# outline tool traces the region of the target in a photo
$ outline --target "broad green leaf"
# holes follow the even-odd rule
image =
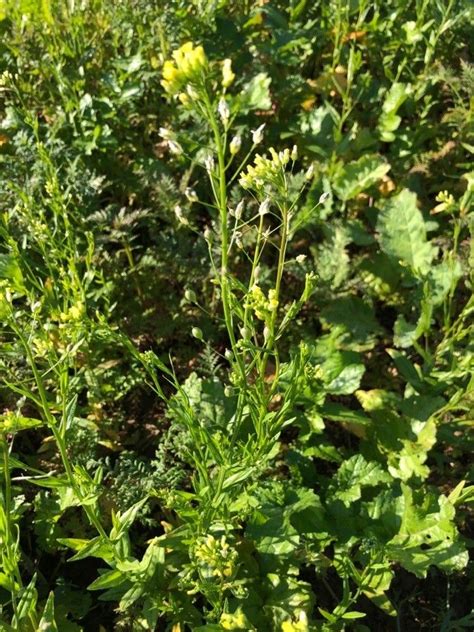
[[[392,559],[401,563],[405,568],[419,577],[426,577],[427,572],[430,565],[435,565],[448,572],[464,569],[468,561],[468,554],[460,538],[454,523],[455,509],[451,502],[444,496],[436,497],[425,490],[414,492],[408,485],[403,485],[403,502],[401,506],[401,525],[398,534],[388,542],[386,552]]]
[[[444,301],[451,289],[455,288],[459,280],[462,276],[462,269],[458,260],[446,260],[432,268],[428,276],[428,287],[429,293],[428,300],[434,305],[439,305]]]
[[[409,323],[402,314],[399,314],[394,325],[394,332],[393,343],[396,347],[403,348],[407,348],[413,345],[420,335],[418,329],[417,323]]]
[[[349,620],[353,620],[363,618],[367,616],[366,614],[358,611],[348,611],[350,612],[346,612],[342,615],[342,619]]]
[[[319,278],[324,281],[330,283],[331,287],[335,288],[339,287],[349,274],[349,256],[346,249],[350,242],[348,231],[340,225],[337,225],[328,229],[328,235],[324,242],[317,246],[310,249],[314,258]]]
[[[388,470],[394,477],[406,481],[413,476],[417,476],[421,479],[425,479],[429,473],[429,468],[424,465],[429,451],[436,442],[436,422],[432,419],[426,422],[412,421],[410,425],[410,431],[407,427],[407,436],[401,436],[400,440],[403,446],[401,450],[389,453],[388,458]]]
[[[386,94],[378,124],[378,129],[381,139],[385,142],[391,142],[395,140],[395,134],[392,133],[399,127],[401,121],[401,117],[397,115],[397,111],[412,92],[412,88],[411,84],[407,84],[394,82]]]
[[[246,113],[252,110],[267,110],[271,108],[270,88],[271,79],[267,74],[262,72],[256,75],[241,92],[238,99],[239,109],[240,113]]]
[[[10,577],[4,573],[0,571],[0,587],[1,587],[10,592],[16,591],[20,588],[19,587],[15,582],[12,577]],[[1,521],[0,519],[0,523],[1,525]]]
[[[386,351],[394,361],[397,368],[400,373],[404,378],[413,388],[419,392],[422,392],[424,387],[421,377],[419,367],[413,364],[404,353],[393,349],[386,349]]]
[[[127,610],[134,603],[141,597],[145,589],[145,585],[141,583],[137,583],[133,586],[124,594],[119,603],[119,607],[122,612]]]
[[[359,194],[377,183],[391,169],[390,165],[385,159],[378,155],[364,155],[356,161],[350,163],[344,166],[337,176],[333,184],[333,188],[340,199],[344,201],[350,200]]]
[[[320,367],[325,391],[332,394],[350,394],[359,388],[362,377],[365,371],[365,366],[361,363],[359,354],[347,351],[334,352]]]
[[[381,483],[389,483],[391,479],[390,475],[385,471],[379,463],[373,462],[367,462],[362,455],[358,454],[345,461],[340,467],[336,475],[336,481],[333,494],[333,497],[341,500],[347,504],[357,500],[361,497],[361,489],[365,486],[371,487],[376,486]]]
[[[397,195],[382,203],[377,222],[378,239],[382,250],[389,256],[398,261],[401,265],[409,267],[416,276],[426,276],[430,270],[432,261],[436,254],[436,249],[427,241],[425,224],[421,213],[417,207],[417,195],[405,188]]]
[[[334,402],[327,402],[320,408],[320,412],[323,417],[332,420],[350,424],[354,424],[364,426],[371,424],[371,418],[356,410],[344,406],[344,405]]]
[[[374,312],[370,305],[357,296],[343,296],[334,300],[326,307],[322,309],[320,317],[321,321],[324,325],[333,327],[338,326],[344,327],[351,339],[363,345],[370,344],[374,339],[382,330],[375,317]]]

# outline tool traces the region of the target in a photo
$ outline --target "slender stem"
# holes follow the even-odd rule
[[[38,390],[44,416],[52,432],[58,448],[68,481],[75,494],[83,507],[90,522],[96,529],[100,536],[108,540],[108,537],[98,517],[92,507],[84,503],[84,497],[80,488],[77,484],[72,466],[67,451],[64,439],[55,419],[50,410],[45,387],[29,345],[22,333],[12,322],[11,324],[12,328],[15,332],[24,347]]]
[[[218,164],[218,190],[214,191],[216,198],[216,202],[219,209],[221,236],[221,265],[220,276],[221,296],[226,326],[233,351],[239,367],[243,384],[245,381],[245,367],[238,351],[234,330],[233,318],[231,308],[231,294],[228,277],[228,247],[229,243],[228,220],[227,197],[227,189],[225,169],[225,137],[223,142],[215,116],[207,92],[204,91],[204,96],[209,122],[213,131],[217,154]]]
[[[7,438],[4,434],[1,438],[2,446],[5,490],[4,495],[4,506],[6,526],[6,543],[7,554],[10,558],[10,563],[14,570],[15,579],[21,589],[23,585],[16,558],[15,551],[12,557],[10,554],[13,547],[13,531],[11,517],[11,481],[9,463],[9,452]],[[16,619],[17,611],[17,604],[15,587],[13,585],[11,594],[13,613]]]

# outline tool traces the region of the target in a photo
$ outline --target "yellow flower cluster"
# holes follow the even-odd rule
[[[246,300],[247,304],[254,312],[258,319],[264,321],[268,321],[273,313],[278,309],[278,301],[276,297],[276,289],[270,289],[268,293],[268,299],[265,295],[262,289],[256,284],[254,284]]]
[[[161,83],[167,93],[171,95],[175,95],[182,91],[183,87],[196,81],[207,67],[207,59],[203,47],[201,46],[194,47],[193,42],[185,42],[180,48],[173,52],[172,56],[174,61],[170,60],[165,61],[163,68],[163,79]]]
[[[271,158],[268,158],[266,154],[264,155],[257,154],[254,161],[254,165],[249,165],[246,172],[241,175],[239,182],[244,189],[250,189],[261,190],[265,184],[274,182],[280,178],[291,158],[291,154],[290,149],[286,148],[285,150],[278,152],[272,147],[270,149]]]
[[[249,630],[248,620],[241,610],[237,610],[236,612],[232,613],[225,613],[221,615],[220,622],[221,627],[226,630]]]
[[[85,312],[85,307],[82,302],[78,301],[78,302],[70,307],[67,312],[62,312],[60,315],[60,319],[62,322],[73,321],[78,321],[84,316]]]
[[[309,628],[308,626],[308,622],[306,614],[303,610],[299,614],[298,621],[295,622],[291,620],[284,621],[281,628],[282,632],[307,632]]]
[[[201,574],[207,578],[216,577],[222,580],[231,578],[236,569],[237,553],[232,549],[226,541],[226,537],[222,536],[218,541],[213,535],[208,535],[205,540],[198,543],[194,550],[194,556],[199,564]]]

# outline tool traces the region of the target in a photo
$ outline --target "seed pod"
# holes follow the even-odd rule
[[[194,338],[195,338],[198,340],[203,341],[203,333],[201,329],[197,327],[193,327],[191,332]]]
[[[188,288],[185,292],[185,298],[188,302],[195,303],[197,302],[197,298],[195,293],[193,290],[189,289]]]

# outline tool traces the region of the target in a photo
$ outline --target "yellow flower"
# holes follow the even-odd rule
[[[163,78],[168,81],[175,81],[179,74],[178,70],[170,60],[168,60],[164,62],[162,75],[163,73]]]
[[[244,614],[238,609],[234,614],[226,613],[222,614],[220,621],[220,625],[226,630],[248,630],[248,623],[246,618]]]
[[[269,290],[268,299],[268,307],[269,311],[273,312],[277,310],[279,302],[278,301],[276,297],[276,291],[275,289],[271,289]]]
[[[261,288],[256,284],[254,284],[251,289],[247,297],[247,305],[252,308],[256,316],[259,320],[266,321],[270,320],[271,313],[276,311],[279,303],[276,297],[276,289],[270,289],[267,298]]]
[[[285,170],[286,166],[290,160],[290,151],[288,148],[278,153],[272,146],[270,149],[271,159],[264,155],[256,154],[254,161],[254,165],[247,166],[247,172],[242,174],[239,181],[241,185],[244,189],[252,189],[260,190],[267,183],[274,183],[281,179]]]
[[[303,610],[299,613],[298,622],[293,622],[292,620],[288,620],[282,623],[282,627],[281,628],[282,632],[307,632],[309,628],[308,627],[308,623],[306,614]]]
[[[222,85],[225,88],[229,87],[233,82],[235,78],[235,75],[232,70],[231,63],[231,59],[226,59],[223,61],[222,76],[223,74]]]
[[[164,88],[171,96],[181,92],[183,86],[191,84],[197,79],[199,75],[207,66],[207,59],[203,47],[201,46],[194,47],[193,42],[187,42],[178,49],[172,53],[172,60],[165,61],[163,68],[163,79],[161,83]]]

